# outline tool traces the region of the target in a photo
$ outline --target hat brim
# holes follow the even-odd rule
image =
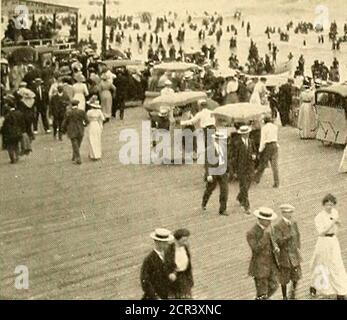
[[[215,134],[210,135],[213,137],[211,138],[217,139],[226,140],[227,138],[227,136],[225,135],[220,136],[216,136]]]
[[[171,234],[167,237],[169,238],[165,238],[165,239],[157,237],[155,232],[152,232],[150,235],[151,238],[156,241],[165,242],[170,242],[174,240],[174,236]]]
[[[260,215],[260,211],[259,210],[255,210],[253,213],[254,216],[260,219],[271,221],[275,220],[276,218],[277,220],[277,214],[274,212],[271,217],[267,217]]]
[[[238,130],[237,133],[240,134],[247,134],[251,132],[252,131],[250,127],[247,131],[242,131]]]

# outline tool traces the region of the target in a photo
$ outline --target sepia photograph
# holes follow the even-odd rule
[[[125,315],[191,314],[221,314],[221,305],[188,305],[194,301],[243,300],[347,300],[347,1],[343,0],[1,0],[0,195],[0,300],[133,300],[123,311]],[[135,303],[141,300],[184,300],[187,307],[168,309],[142,309]]]

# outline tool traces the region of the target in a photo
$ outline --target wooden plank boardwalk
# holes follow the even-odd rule
[[[238,186],[233,183],[230,188],[229,209],[231,215],[227,217],[218,217],[218,197],[216,193],[212,196],[206,214],[199,211],[203,189],[202,167],[198,165],[173,166],[135,165],[122,165],[118,159],[118,151],[123,143],[119,142],[120,129],[129,128],[140,129],[141,120],[146,119],[145,113],[141,108],[127,109],[125,122],[113,121],[105,126],[103,137],[103,160],[97,163],[88,161],[86,141],[82,144],[83,165],[78,167],[70,163],[70,142],[66,139],[62,142],[53,141],[51,135],[39,135],[33,145],[33,154],[16,165],[9,165],[6,151],[0,154],[0,299],[140,299],[139,272],[142,261],[153,245],[148,235],[154,228],[163,226],[173,230],[184,226],[192,230],[191,245],[195,281],[194,296],[201,299],[254,299],[254,283],[247,275],[250,253],[245,236],[246,232],[255,222],[253,216],[246,217],[235,202]],[[339,236],[344,259],[347,266],[347,197],[346,188],[347,176],[338,174],[337,170],[342,153],[342,148],[322,146],[318,141],[300,141],[294,128],[280,128],[280,168],[281,188],[273,190],[271,170],[267,170],[260,185],[251,186],[250,197],[252,208],[263,205],[270,206],[277,210],[281,202],[289,202],[297,206],[297,218],[302,235],[303,277],[298,292],[299,299],[308,299],[309,275],[309,262],[316,239],[313,221],[315,214],[319,212],[322,197],[329,192],[336,194],[343,226]],[[14,271],[17,265],[26,265],[29,269],[29,290],[16,290],[14,285],[15,277]],[[274,298],[280,298],[279,291]]]

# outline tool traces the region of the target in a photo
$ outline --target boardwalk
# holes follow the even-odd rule
[[[232,214],[228,217],[218,217],[218,196],[213,194],[206,213],[201,213],[200,205],[203,188],[201,167],[197,165],[176,166],[172,167],[143,165],[123,166],[118,159],[118,152],[121,144],[118,140],[120,130],[124,128],[140,128],[140,121],[146,117],[141,108],[127,110],[125,122],[113,121],[106,125],[103,137],[104,159],[96,163],[88,161],[85,141],[82,147],[84,162],[82,166],[76,166],[70,163],[71,152],[69,141],[55,142],[50,135],[39,135],[33,145],[34,151],[32,155],[15,166],[9,165],[6,152],[0,152],[0,299],[138,299],[141,295],[139,284],[139,271],[142,260],[151,248],[150,232],[156,227],[162,226],[173,230],[183,226],[192,230],[191,243],[195,281],[194,296],[203,299],[254,299],[254,284],[247,274],[250,252],[244,235],[256,220],[251,216],[244,216],[235,202],[238,185],[232,184],[230,190],[229,209]],[[270,170],[266,170],[262,183],[251,188],[250,197],[252,208],[263,205],[278,209],[279,203],[288,202],[297,206],[297,219],[302,233],[303,277],[298,294],[300,299],[306,299],[309,285],[309,261],[316,239],[313,223],[314,216],[320,209],[321,198],[329,191],[337,196],[343,226],[339,236],[344,258],[347,266],[347,209],[346,176],[336,173],[342,152],[341,148],[325,147],[316,141],[300,141],[294,128],[282,128],[280,132],[280,165],[281,187],[277,190],[272,189],[272,178]],[[15,276],[14,271],[17,265],[27,265],[30,273],[30,289],[17,291],[14,286]],[[281,298],[279,291],[275,298]]]

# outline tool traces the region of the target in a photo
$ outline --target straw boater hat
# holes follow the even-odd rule
[[[89,104],[90,107],[96,109],[101,109],[101,106],[99,101],[98,100],[94,101],[94,102]]]
[[[267,220],[274,220],[277,218],[277,214],[270,208],[264,207],[260,207],[260,208],[256,210],[253,212],[254,216],[255,216],[260,219]]]
[[[79,73],[75,75],[74,78],[77,82],[85,82],[86,80],[86,79],[82,73]]]
[[[22,81],[21,83],[20,81],[19,87],[27,87],[27,82]]]
[[[159,114],[157,114],[161,117],[166,117],[168,114],[170,110],[170,107],[165,106],[161,106],[159,110]]]
[[[162,228],[156,228],[155,231],[150,234],[150,236],[153,240],[163,242],[169,242],[173,241],[174,238],[170,230],[169,230]]]
[[[164,84],[166,85],[164,86],[171,86],[172,84],[173,83],[169,80],[166,80]]]
[[[37,83],[43,83],[43,80],[41,78],[37,77],[34,82]]]
[[[294,212],[295,208],[295,207],[289,204],[283,204],[279,207],[281,211],[281,212],[285,212],[289,213]]]
[[[215,139],[227,139],[227,137],[225,133],[218,131],[216,131],[213,135],[212,133],[212,137]]]
[[[245,125],[241,126],[238,130],[237,133],[242,134],[246,134],[251,132],[252,130],[250,126]]]
[[[207,105],[207,103],[206,99],[199,99],[197,103],[199,106],[206,105]]]

